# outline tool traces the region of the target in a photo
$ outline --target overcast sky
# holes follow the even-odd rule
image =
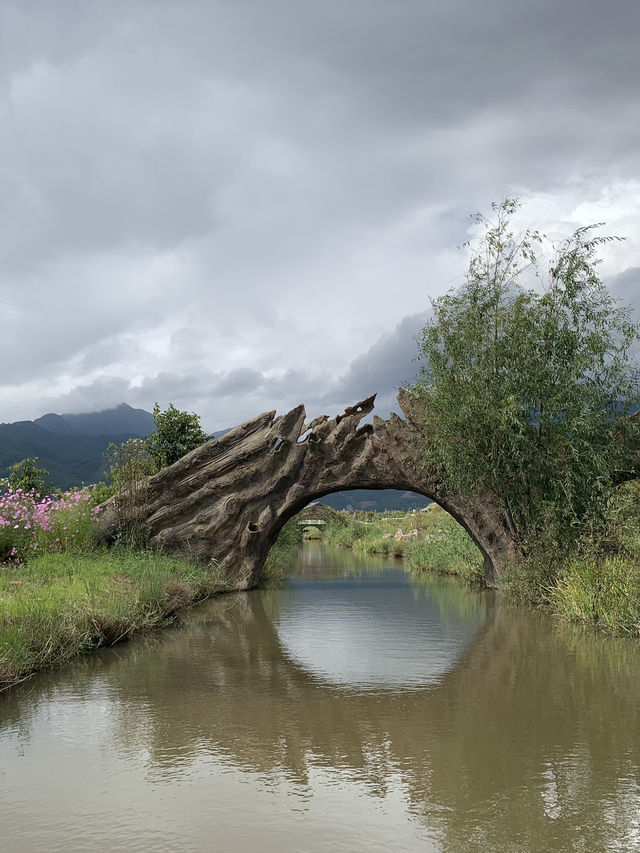
[[[460,282],[467,262],[457,246],[469,237],[470,212],[488,209],[491,201],[515,194],[523,200],[522,220],[562,236],[580,224],[606,219],[609,231],[628,238],[608,251],[601,271],[625,302],[637,302],[640,261],[640,3],[636,0],[322,0],[0,0],[0,421],[28,419],[44,413],[90,411],[124,402],[151,410],[155,401],[198,412],[208,430],[230,426],[265,410],[306,403],[309,415],[335,412],[378,390],[381,415],[387,412],[398,384],[416,372],[413,336],[423,321],[430,300]]]

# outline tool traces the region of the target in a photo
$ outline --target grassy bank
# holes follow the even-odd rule
[[[617,488],[607,505],[604,517],[588,537],[584,536],[563,552],[550,546],[542,546],[504,579],[503,588],[507,594],[525,603],[549,608],[556,614],[569,621],[593,627],[610,635],[640,637],[640,482],[634,481]]]
[[[95,521],[100,511],[95,493],[88,488],[50,496],[42,496],[33,491],[13,490],[5,480],[0,500],[0,691],[27,678],[30,674],[102,646],[116,643],[139,631],[154,628],[172,621],[180,609],[226,588],[222,577],[210,566],[172,558],[154,551],[123,544],[107,550],[95,541]]]
[[[431,504],[426,510],[407,513],[376,514],[372,513],[340,514],[340,518],[323,529],[323,539],[328,544],[351,548],[358,553],[377,553],[403,559],[414,572],[431,572],[441,574],[453,574],[474,582],[482,581],[482,556],[463,528],[447,513],[436,504]]]
[[[139,631],[155,628],[172,621],[180,609],[224,589],[224,582],[206,566],[171,558],[153,551],[136,551],[123,547],[110,549],[44,554],[18,566],[0,571],[0,690],[20,681],[36,671],[67,660],[101,646],[114,644]]]
[[[563,552],[548,545],[539,548],[503,578],[501,588],[506,595],[528,606],[544,607],[565,620],[593,627],[610,635],[640,637],[640,484],[633,482],[619,488],[610,502],[604,523],[587,538],[583,538]],[[404,514],[391,514],[386,518],[374,513],[341,514],[337,520],[325,528],[324,539],[326,543],[350,548],[359,553],[378,553],[402,558],[414,573],[454,574],[469,582],[483,583],[482,557],[464,529],[434,503],[426,511]],[[416,538],[392,538],[399,529],[405,534],[412,530],[417,531]]]

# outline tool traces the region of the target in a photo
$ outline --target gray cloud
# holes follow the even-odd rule
[[[429,301],[459,280],[465,258],[453,248],[469,237],[468,214],[507,194],[519,194],[536,223],[562,233],[583,222],[605,219],[630,239],[603,267],[611,279],[640,264],[638,237],[640,150],[637,145],[640,5],[621,0],[609,4],[451,0],[447,3],[377,0],[313,3],[296,0],[183,0],[100,0],[91,4],[73,0],[5,0],[0,9],[0,304],[4,321],[0,347],[1,420],[38,416],[47,406],[74,411],[126,401],[147,406],[156,399],[205,412],[211,428],[234,423],[262,408],[284,408],[306,398],[312,406],[337,406],[378,388],[383,406],[391,405],[393,389],[413,370],[412,318],[422,317]]]
[[[624,305],[632,306],[636,315],[640,320],[640,304],[638,304],[638,297],[640,294],[640,266],[628,268],[615,276],[608,283],[609,289],[613,296],[617,299]]]
[[[380,414],[386,416],[391,409],[397,410],[396,398],[397,390],[405,384],[410,383],[417,377],[420,367],[416,337],[427,321],[428,312],[404,317],[392,332],[383,334],[367,351],[354,359],[345,373],[325,394],[321,402],[327,404],[349,405],[374,393],[378,394],[376,405]]]

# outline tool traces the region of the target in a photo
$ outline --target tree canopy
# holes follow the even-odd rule
[[[206,442],[209,438],[201,428],[199,415],[179,410],[171,403],[165,411],[161,411],[158,402],[155,403],[153,413],[156,429],[147,439],[149,450],[158,467],[161,468],[172,464],[189,452]]]
[[[543,530],[556,536],[566,534],[602,508],[612,486],[632,473],[637,461],[634,440],[636,426],[627,416],[639,403],[638,373],[630,357],[631,346],[640,339],[638,327],[632,320],[630,310],[616,301],[597,275],[598,249],[615,238],[598,235],[599,224],[580,228],[557,246],[534,229],[515,235],[510,222],[520,204],[511,198],[493,207],[495,218],[475,217],[485,234],[472,248],[465,283],[432,303],[433,316],[419,335],[419,355],[424,361],[419,380],[411,389],[423,404],[425,416],[425,457],[429,465],[441,468],[443,487],[470,494],[489,493],[499,501],[514,538],[524,551]],[[540,257],[553,257],[547,269]]]

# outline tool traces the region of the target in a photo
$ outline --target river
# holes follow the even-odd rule
[[[302,551],[294,576],[281,588],[222,596],[190,611],[179,626],[103,651],[55,672],[43,674],[0,697],[0,848],[8,853],[27,851],[390,851],[640,851],[640,647],[632,641],[609,640],[508,605],[491,592],[474,591],[449,578],[414,579],[390,559],[356,558],[309,543]]]

